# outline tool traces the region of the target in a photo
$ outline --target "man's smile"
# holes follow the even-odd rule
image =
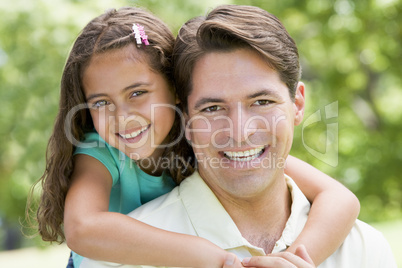
[[[265,146],[260,146],[260,147],[253,149],[246,150],[242,151],[223,151],[223,156],[232,161],[239,161],[243,162],[250,161],[256,158],[257,158],[263,154],[265,150]]]

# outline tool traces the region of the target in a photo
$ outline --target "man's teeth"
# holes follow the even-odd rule
[[[264,146],[261,146],[261,147],[245,151],[241,151],[237,152],[230,151],[224,152],[225,157],[233,161],[249,161],[254,159],[258,157],[262,154],[264,150]]]
[[[147,130],[149,126],[146,126],[141,129],[137,131],[131,133],[125,134],[120,134],[120,136],[126,139],[133,138],[137,137],[139,135],[143,132]]]

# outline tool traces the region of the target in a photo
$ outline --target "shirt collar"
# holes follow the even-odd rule
[[[202,237],[225,249],[242,246],[244,242],[240,232],[228,213],[226,211],[217,198],[197,172],[185,179],[180,185],[179,189],[181,198],[196,232],[198,236]]]
[[[292,202],[291,209],[291,213],[284,229],[280,238],[276,243],[273,252],[279,252],[287,249],[296,239],[301,232],[304,227],[307,220],[308,215],[310,208],[310,203],[301,191],[296,184],[290,177],[285,174],[285,179],[288,186],[289,191],[291,194]]]
[[[244,238],[231,218],[217,198],[196,171],[193,175],[185,179],[181,184],[179,188],[181,199],[198,236],[202,237],[212,242],[223,249],[230,249],[245,246],[250,248],[265,255],[263,250],[252,245]],[[276,252],[284,250],[293,243],[303,228],[307,219],[307,215],[309,211],[310,205],[306,198],[291,178],[286,175],[286,179],[292,198],[291,214],[288,220],[285,228],[273,251]]]

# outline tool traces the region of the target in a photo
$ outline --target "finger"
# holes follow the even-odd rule
[[[228,253],[226,256],[224,264],[222,268],[241,268],[243,267],[240,261],[235,254],[231,253]]]
[[[296,267],[301,268],[311,268],[315,267],[313,263],[310,263],[306,261],[300,257],[292,253],[288,252],[282,252],[278,253],[271,254],[268,256],[274,256],[285,259],[286,260],[290,263]],[[307,252],[306,254],[308,255]]]
[[[277,256],[273,256],[269,255],[270,256],[259,256],[248,258],[244,258],[242,262],[243,266],[246,267],[267,268],[275,267],[276,268],[298,268],[287,260],[281,257]]]
[[[314,263],[312,259],[310,257],[305,246],[303,245],[301,245],[296,248],[295,255],[299,256],[301,258],[310,264],[314,265]]]

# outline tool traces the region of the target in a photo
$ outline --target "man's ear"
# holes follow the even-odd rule
[[[299,125],[302,121],[304,116],[305,100],[305,87],[304,83],[300,82],[299,82],[296,89],[294,106],[295,110],[295,118],[294,123],[295,125]]]

